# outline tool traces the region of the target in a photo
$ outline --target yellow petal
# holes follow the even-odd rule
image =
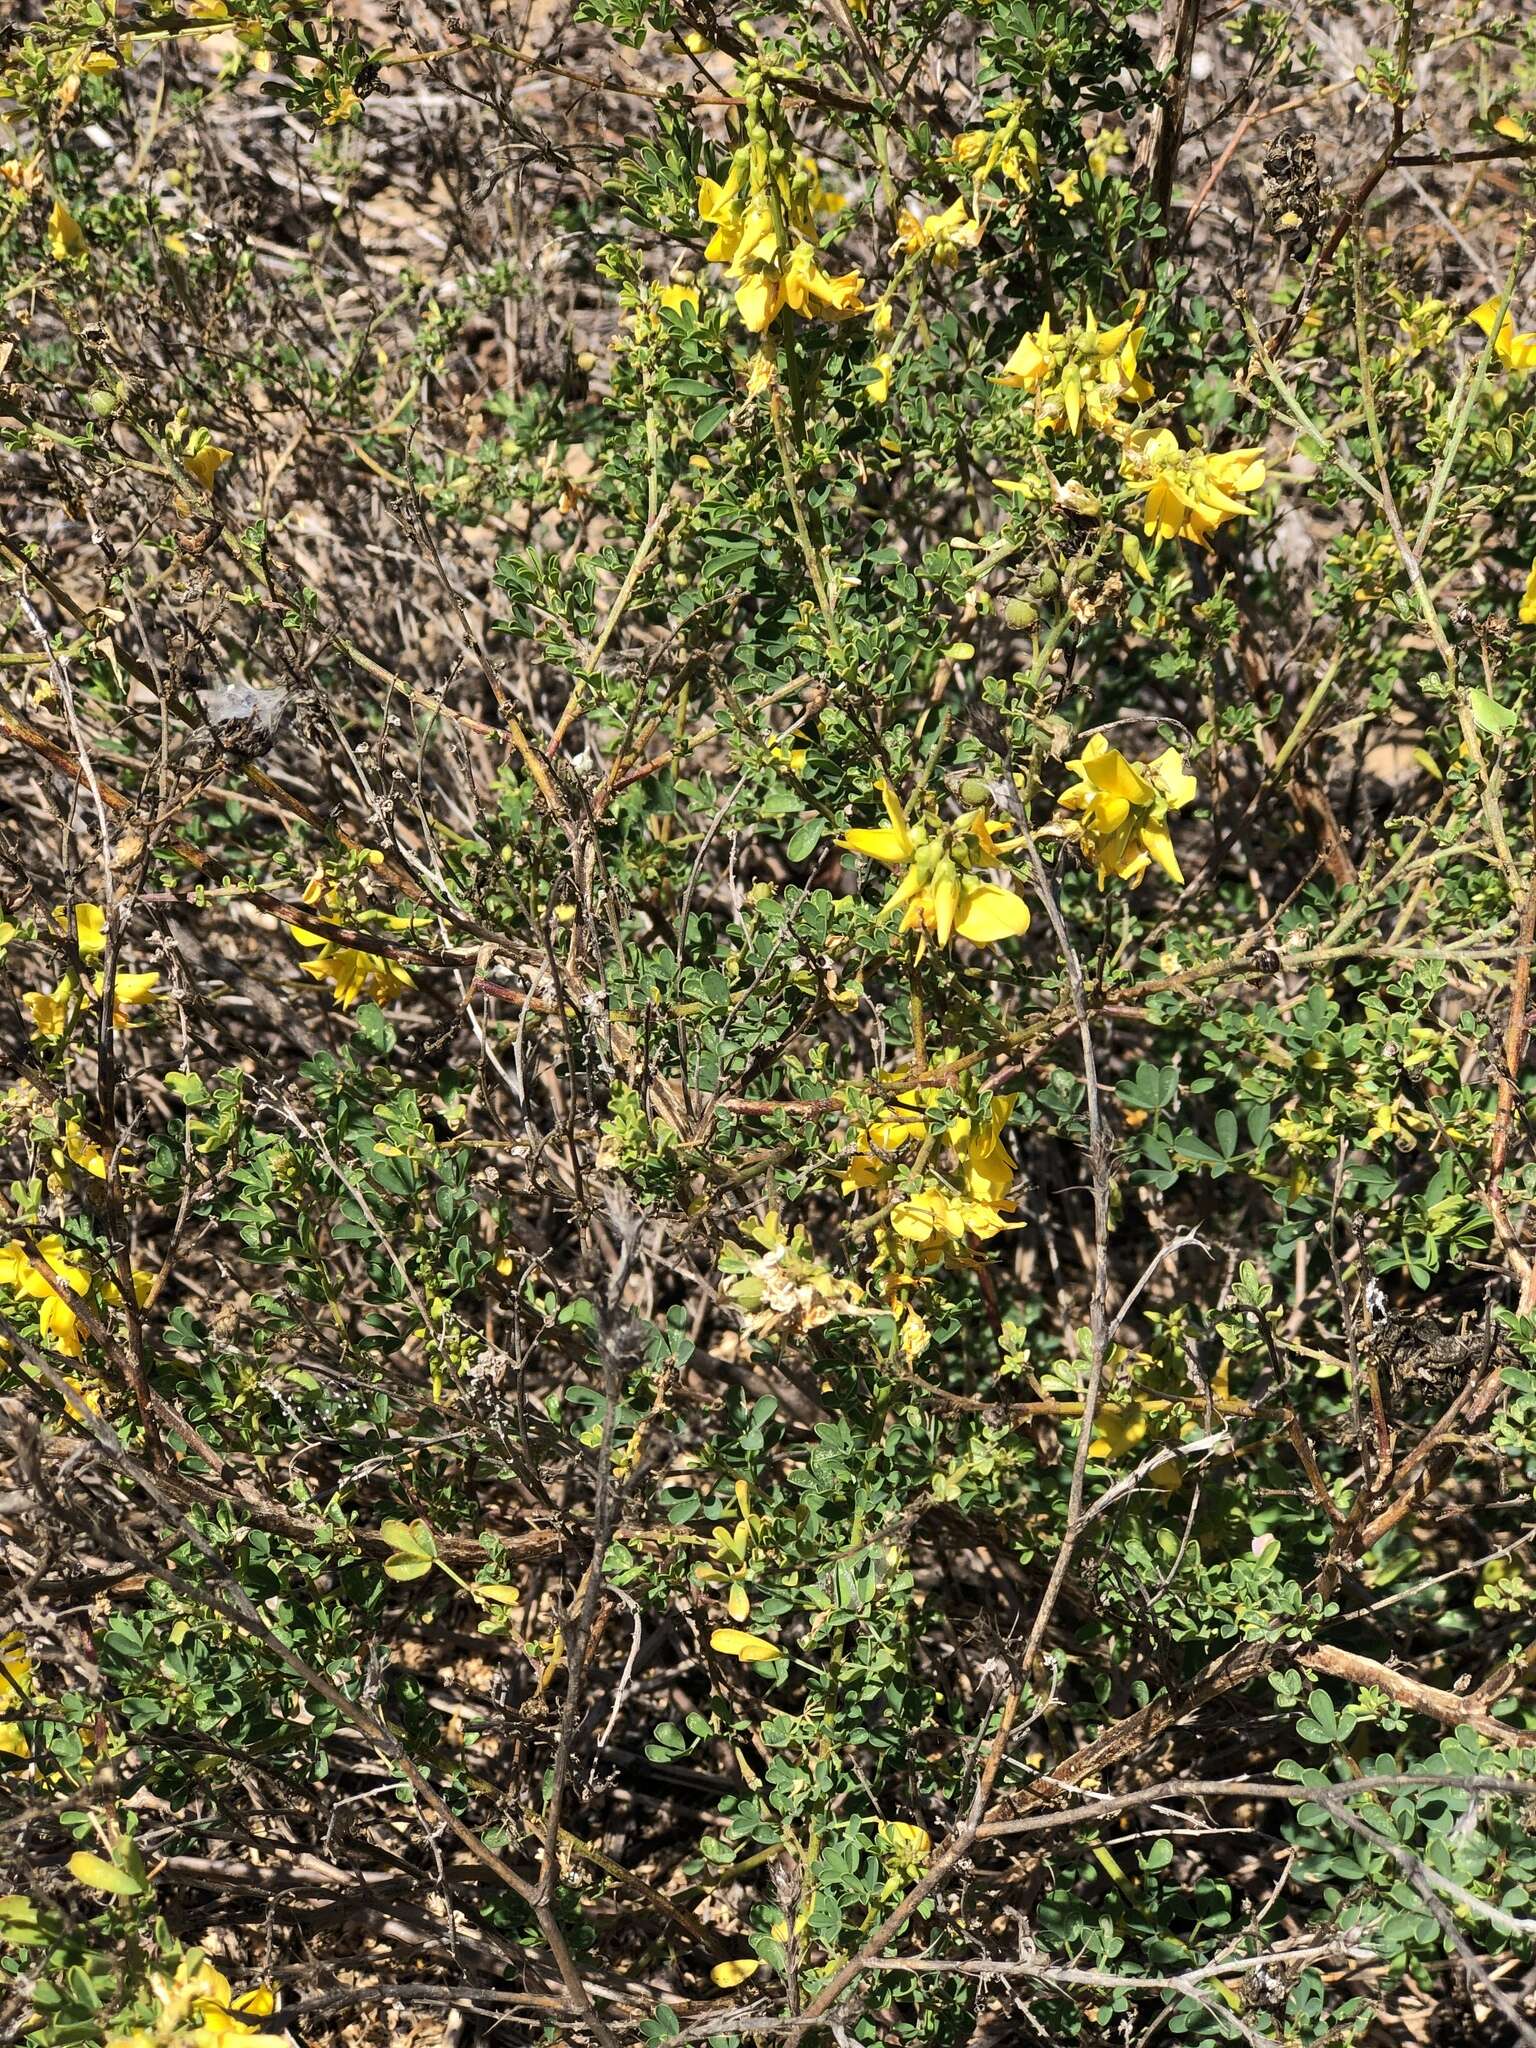
[[[232,451],[209,442],[184,458],[183,466],[205,490],[211,490],[215,479],[222,466],[232,459]]]
[[[1018,388],[1026,388],[1041,381],[1047,371],[1047,358],[1034,335],[1025,335],[1013,350],[996,379],[999,383]],[[1047,333],[1049,321],[1040,333]]]
[[[893,1153],[926,1136],[927,1126],[922,1118],[901,1118],[894,1116],[875,1120],[863,1135],[862,1142],[869,1148],[880,1152]]]
[[[956,918],[961,902],[962,886],[959,875],[951,868],[935,880],[932,890],[935,935],[940,949],[947,948],[954,931]]]
[[[1182,885],[1184,878],[1172,846],[1171,839],[1165,826],[1148,820],[1141,828],[1139,837],[1144,850],[1172,881]]]
[[[1518,613],[1519,622],[1528,625],[1536,624],[1536,563],[1533,564],[1527,578]]]
[[[965,884],[955,926],[961,937],[978,944],[994,943],[1006,938],[1022,936],[1029,928],[1030,914],[1027,904],[1012,892],[992,884]]]
[[[749,1957],[724,1961],[712,1967],[710,1973],[711,1981],[720,1989],[731,1989],[752,1977],[761,1967],[760,1959]]]
[[[713,1631],[710,1638],[710,1647],[719,1654],[735,1657],[746,1664],[777,1659],[785,1654],[780,1647],[760,1636],[734,1628],[720,1628]]]
[[[88,1174],[104,1180],[106,1176],[106,1160],[102,1149],[84,1130],[78,1119],[70,1119],[65,1127],[65,1150],[70,1160]]]
[[[55,199],[49,216],[46,239],[50,256],[59,261],[84,253],[86,245],[84,234],[78,223],[62,201]]]
[[[910,867],[880,912],[877,921],[883,921],[904,905],[909,905],[898,929],[905,932],[922,921],[928,896],[920,871],[915,867]]]
[[[1177,749],[1170,747],[1148,764],[1147,773],[1171,809],[1180,809],[1192,801],[1199,791],[1196,779],[1185,770],[1182,758]]]
[[[1106,746],[1096,754],[1091,748],[1085,750],[1081,767],[1097,789],[1126,806],[1146,804],[1154,800],[1155,791],[1145,778],[1130,764],[1118,749]]]
[[[101,955],[105,949],[105,914],[99,906],[88,904],[75,905],[73,919],[76,944],[83,958],[92,958]],[[65,927],[65,911],[57,908],[52,914],[54,924],[62,931]]]
[[[888,828],[875,827],[871,828],[853,828],[844,833],[837,844],[850,852],[862,854],[888,865],[901,865],[910,857],[911,843],[907,835]]]
[[[901,1853],[909,1858],[928,1855],[932,1847],[932,1840],[928,1831],[917,1824],[902,1822],[883,1823],[884,1831]]]
[[[1493,336],[1498,325],[1501,300],[1498,295],[1478,305],[1466,315],[1469,322],[1478,326],[1486,335]],[[1512,320],[1506,311],[1503,325],[1512,328]]]
[[[944,1232],[947,1221],[947,1201],[940,1191],[929,1191],[912,1197],[898,1204],[891,1213],[890,1224],[897,1235],[917,1244],[925,1244],[935,1236]]]
[[[766,274],[760,274],[746,280],[739,286],[735,296],[739,315],[750,332],[762,333],[771,325],[783,302],[781,287],[777,279]]]

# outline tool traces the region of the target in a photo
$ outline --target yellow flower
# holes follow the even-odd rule
[[[1511,312],[1506,310],[1500,322],[1499,317],[1500,298],[1494,297],[1479,305],[1466,317],[1485,334],[1492,337],[1496,357],[1506,369],[1522,372],[1536,367],[1536,332],[1516,332]]]
[[[1048,313],[1037,330],[1021,339],[995,381],[1033,394],[1035,423],[1044,432],[1065,424],[1070,434],[1079,435],[1083,418],[1101,430],[1115,431],[1119,406],[1126,401],[1140,402],[1150,397],[1153,389],[1137,368],[1137,352],[1143,332],[1130,318],[1102,329],[1090,308],[1081,324],[1056,333]]]
[[[1204,1426],[1198,1405],[1186,1397],[1172,1398],[1145,1391],[1134,1384],[1128,1387],[1124,1398],[1103,1403],[1094,1412],[1094,1433],[1089,1448],[1091,1456],[1111,1462],[1141,1449],[1154,1434],[1166,1441],[1174,1441],[1168,1426],[1175,1423],[1178,1440],[1197,1435]],[[1211,1397],[1218,1415],[1245,1413],[1245,1404],[1230,1393],[1230,1361],[1222,1359],[1211,1381]],[[1149,1476],[1150,1484],[1167,1493],[1178,1491],[1182,1478],[1177,1462],[1171,1460],[1155,1468]],[[1111,1348],[1110,1366],[1116,1372],[1131,1356],[1118,1345]],[[1142,1365],[1156,1362],[1141,1354]]]
[[[718,1653],[734,1657],[746,1664],[777,1659],[785,1654],[778,1646],[763,1637],[734,1628],[718,1628],[713,1631],[710,1638],[710,1647]]]
[[[1530,625],[1536,624],[1536,562],[1534,562],[1528,574],[1518,612],[1518,619],[1521,624]]]
[[[107,1170],[106,1157],[100,1145],[86,1133],[78,1119],[70,1119],[65,1126],[64,1148],[68,1158],[85,1172],[96,1178],[105,1180]]]
[[[76,945],[82,957],[88,959],[103,955],[106,946],[105,913],[98,905],[80,904],[73,907],[73,926]],[[54,925],[62,933],[68,929],[70,920],[64,908],[56,908],[51,914]]]
[[[0,1754],[25,1760],[30,1754],[28,1742],[17,1722],[9,1717],[21,1711],[32,1696],[34,1675],[33,1668],[21,1631],[12,1630],[0,1638]]]
[[[746,1582],[749,1577],[751,1554],[755,1546],[758,1519],[751,1514],[747,1482],[738,1478],[734,1485],[739,1518],[734,1528],[718,1524],[710,1535],[714,1559],[695,1568],[694,1576],[700,1583],[727,1586],[727,1610],[732,1622],[743,1622],[749,1618],[751,1602]]]
[[[904,1890],[920,1876],[931,1855],[932,1839],[928,1831],[918,1824],[907,1822],[887,1822],[882,1820],[877,1823],[878,1834],[888,1846],[886,1881],[879,1896],[882,1902]]]
[[[113,1025],[120,1029],[132,1027],[131,1011],[154,1001],[160,976],[156,971],[117,973],[113,983]],[[100,997],[104,987],[104,980],[96,984],[95,993]]]
[[[206,430],[199,430],[200,442],[183,456],[183,466],[205,490],[212,490],[216,476],[223,465],[233,459],[233,451],[215,444],[206,436]]]
[[[682,282],[674,282],[658,289],[656,296],[657,302],[668,311],[677,314],[686,306],[697,314],[700,307],[700,293],[694,285]]]
[[[1069,171],[1061,178],[1053,183],[1052,190],[1064,208],[1071,208],[1081,204],[1083,200],[1078,170],[1074,169]]]
[[[1153,861],[1177,884],[1184,879],[1173,849],[1167,822],[1169,812],[1186,806],[1198,792],[1195,779],[1187,774],[1177,749],[1169,748],[1143,767],[1136,767],[1098,733],[1088,741],[1081,755],[1067,764],[1079,780],[1058,799],[1062,808],[1080,815],[1064,831],[1096,865],[1100,889],[1113,874],[1134,887]]]
[[[957,262],[961,251],[975,249],[982,236],[981,222],[970,215],[963,199],[957,198],[941,213],[920,214],[904,208],[898,217],[897,246],[910,257],[928,255],[936,265],[951,265]]]
[[[701,223],[712,227],[715,231],[705,251],[706,259],[713,262],[729,262],[733,256],[741,236],[743,225],[743,211],[740,203],[747,176],[746,152],[737,152],[724,183],[702,176],[698,182],[697,209]]]
[[[54,199],[47,226],[46,237],[49,254],[56,260],[61,261],[84,254],[86,246],[85,236],[77,221],[60,199]]]
[[[92,1417],[100,1416],[102,1408],[102,1395],[99,1389],[89,1386],[77,1378],[65,1375],[65,1383],[68,1391],[65,1397],[66,1412],[71,1420],[84,1424]]]
[[[928,1831],[919,1825],[907,1822],[882,1822],[880,1824],[881,1831],[890,1841],[898,1858],[909,1862],[925,1860],[932,1851],[932,1839]]]
[[[1024,934],[1031,922],[1027,905],[1009,889],[975,879],[971,871],[976,865],[1000,865],[1005,849],[995,836],[1007,829],[978,808],[948,827],[931,818],[910,826],[894,790],[883,780],[878,787],[890,824],[886,827],[849,829],[838,842],[842,848],[907,871],[879,914],[882,920],[902,910],[899,932],[919,931],[919,955],[930,932],[944,951],[955,935],[983,945]]]
[[[69,1297],[82,1298],[92,1291],[92,1278],[87,1264],[55,1233],[36,1241],[36,1255],[57,1283],[57,1290],[32,1261],[25,1244],[16,1238],[0,1246],[0,1288],[37,1304],[40,1335],[44,1346],[72,1359],[83,1354],[85,1331]],[[142,1304],[152,1283],[152,1275],[135,1271],[132,1276],[136,1295]],[[98,1286],[98,1298],[109,1305],[121,1302],[121,1296],[110,1280]]]
[[[386,955],[374,954],[360,947],[336,943],[319,934],[295,925],[290,928],[292,936],[300,946],[320,948],[314,959],[302,962],[302,971],[316,979],[331,982],[337,1005],[345,1010],[365,998],[384,1004],[415,986],[409,971]],[[304,902],[319,903],[333,915],[341,915],[342,906],[336,892],[328,887],[323,875],[316,875],[304,890]],[[406,929],[406,920],[387,918],[383,921],[393,929]]]
[[[1171,430],[1164,428],[1151,432],[1132,433],[1127,437],[1122,454],[1122,474],[1131,491],[1145,494],[1144,534],[1162,539],[1188,539],[1208,548],[1210,533],[1231,518],[1248,515],[1252,508],[1242,502],[1242,495],[1262,488],[1266,472],[1261,449],[1239,448],[1219,454],[1209,453],[1197,442],[1185,451]]]
[[[941,1133],[931,1133],[926,1113],[944,1092],[935,1086],[896,1092],[887,1110],[854,1136],[854,1150],[843,1171],[842,1193],[900,1194],[881,1224],[876,1239],[882,1258],[903,1277],[886,1285],[887,1304],[900,1322],[912,1309],[902,1289],[914,1272],[943,1263],[965,1268],[975,1264],[972,1248],[1012,1226],[1008,1220],[1018,1207],[1008,1194],[1016,1170],[1001,1138],[1017,1098],[994,1095],[983,1112],[968,1111],[952,1119]],[[932,1142],[942,1135],[947,1149],[934,1166]]]
[[[63,1035],[73,1000],[78,993],[78,985],[69,975],[56,985],[52,992],[26,991],[20,999],[31,1020],[31,1032],[34,1037],[46,1040],[57,1039]]]
[[[993,1094],[986,1111],[979,1119],[969,1114],[956,1118],[949,1126],[948,1137],[960,1167],[960,1178],[968,1196],[1002,1210],[1016,1206],[1006,1199],[1015,1174],[1014,1162],[1002,1144],[1001,1134],[1012,1113],[1017,1097]]]
[[[874,374],[864,387],[864,395],[867,401],[874,404],[886,404],[890,395],[890,377],[894,359],[889,352],[879,352],[874,359]]]
[[[728,275],[737,280],[736,305],[744,324],[752,333],[766,333],[786,305],[801,316],[838,321],[863,312],[862,279],[856,271],[834,276],[820,261],[820,217],[836,212],[844,202],[823,190],[815,162],[803,157],[797,170],[770,169],[767,146],[750,144],[737,151],[725,182],[700,178],[697,203],[700,221],[714,230],[704,252],[707,260],[724,264]]]
[[[347,1010],[365,997],[383,1005],[415,985],[408,971],[386,956],[371,954],[359,948],[333,945],[316,935],[301,933],[294,927],[294,936],[302,944],[317,944],[322,948],[315,958],[301,963],[304,973],[333,985],[333,997],[338,1006]]]
[[[822,267],[814,250],[802,242],[793,249],[783,272],[782,287],[783,299],[793,310],[807,317],[820,317],[834,322],[857,315],[865,310],[860,294],[863,281],[859,273],[852,271],[834,277]]]
[[[363,102],[349,81],[328,81],[325,90],[325,110],[322,117],[323,123],[327,127],[351,122],[361,113]]]
[[[37,1242],[37,1254],[64,1290],[62,1297],[32,1263],[25,1245],[15,1238],[0,1248],[0,1286],[38,1304],[40,1336],[46,1347],[73,1359],[83,1355],[83,1328],[66,1295],[82,1297],[91,1289],[88,1269],[69,1254],[61,1238],[52,1234]]]
[[[1039,145],[1033,133],[1022,125],[1020,110],[1015,105],[1003,108],[995,126],[965,131],[954,140],[949,157],[954,167],[967,173],[978,186],[994,175],[1022,191],[1030,188],[1038,177]]]
[[[973,1239],[984,1242],[1009,1227],[1003,1215],[989,1203],[976,1201],[935,1182],[898,1202],[889,1216],[889,1229],[913,1246],[925,1263],[951,1256]]]
[[[276,2000],[270,1987],[261,1986],[235,1997],[227,1978],[195,1949],[182,1958],[173,1979],[156,1974],[150,1981],[158,2008],[153,2031],[137,2030],[130,2035],[113,2037],[107,2048],[151,2048],[151,2044],[175,2043],[177,2048],[224,2048],[225,2043],[238,2043],[238,2048],[287,2048],[286,2037],[259,2032],[254,2021],[273,2012]]]

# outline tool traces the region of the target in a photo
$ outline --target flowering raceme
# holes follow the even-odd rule
[[[1079,435],[1084,417],[1099,430],[1115,432],[1119,406],[1126,401],[1140,402],[1152,396],[1152,388],[1137,368],[1137,352],[1143,333],[1131,318],[1101,329],[1091,308],[1081,323],[1056,333],[1048,313],[1034,332],[1021,339],[995,380],[1002,385],[1032,392],[1036,426],[1044,432],[1065,424],[1071,435]]]
[[[263,1986],[236,1997],[224,1974],[194,1950],[185,1955],[172,1978],[156,1973],[150,1980],[158,2008],[152,2025],[109,2038],[108,2048],[220,2048],[286,2048],[287,2037],[260,2032],[255,2022],[273,2012],[276,2001],[270,1988]]]
[[[1098,734],[1088,740],[1081,755],[1067,764],[1079,779],[1058,799],[1061,807],[1077,816],[1058,831],[1076,841],[1095,866],[1101,890],[1112,874],[1135,887],[1153,862],[1176,884],[1184,879],[1174,852],[1167,822],[1169,813],[1187,805],[1198,791],[1195,779],[1186,772],[1178,750],[1169,748],[1139,768]]]
[[[51,991],[25,991],[21,999],[31,1021],[32,1036],[45,1041],[63,1037],[76,1003],[87,994],[100,1001],[105,987],[104,976],[84,983],[71,967]],[[72,935],[82,962],[100,958],[106,951],[106,919],[100,906],[79,903],[70,914],[55,908],[51,920],[61,933]],[[118,971],[113,975],[112,1023],[118,1029],[130,1028],[136,1021],[132,1013],[155,1000],[160,977],[157,971]]]
[[[786,1234],[777,1211],[747,1229],[753,1245],[729,1244],[722,1249],[720,1260],[725,1297],[742,1312],[743,1327],[749,1335],[777,1341],[803,1337],[839,1317],[868,1313],[856,1284],[837,1275],[814,1254],[803,1225]]]
[[[927,1113],[943,1092],[934,1086],[897,1091],[886,1112],[858,1132],[840,1184],[843,1194],[870,1193],[887,1205],[876,1229],[875,1242],[887,1309],[896,1319],[905,1353],[916,1357],[928,1342],[928,1328],[913,1299],[923,1280],[941,1267],[974,1269],[979,1247],[1009,1228],[1016,1206],[1009,1193],[1016,1168],[1001,1139],[1017,1098],[994,1094],[983,1109],[963,1111],[939,1131],[931,1131]]]
[[[35,1266],[24,1243],[16,1238],[0,1246],[0,1287],[20,1300],[37,1302],[40,1339],[45,1347],[69,1358],[78,1358],[83,1354],[85,1332],[79,1315],[67,1297],[83,1298],[92,1292],[92,1278],[87,1264],[55,1233],[36,1240],[36,1255],[54,1277],[58,1290]],[[142,1303],[152,1282],[151,1274],[136,1272],[132,1275],[136,1294]],[[101,1283],[97,1298],[111,1304],[121,1303],[121,1295],[111,1282]]]
[[[999,837],[1007,828],[977,808],[946,827],[933,816],[910,825],[894,789],[883,779],[878,788],[890,823],[886,827],[852,828],[837,842],[844,849],[907,871],[879,914],[882,920],[902,911],[899,932],[919,931],[919,958],[930,932],[944,951],[956,935],[984,945],[1024,934],[1031,922],[1027,905],[1008,888],[976,879],[972,871],[979,866],[1000,866],[1009,848]]]
[[[1252,447],[1211,454],[1198,442],[1184,450],[1170,429],[1128,434],[1123,447],[1122,474],[1130,490],[1145,495],[1143,532],[1159,539],[1188,539],[1208,548],[1210,533],[1231,518],[1246,515],[1252,508],[1241,499],[1262,487],[1266,473],[1262,450]]]
[[[701,222],[714,231],[704,253],[708,261],[724,264],[727,275],[737,281],[736,306],[745,326],[753,333],[767,332],[785,306],[804,317],[838,321],[863,313],[862,278],[855,270],[834,275],[821,262],[821,220],[841,210],[842,200],[824,190],[815,161],[801,156],[796,166],[792,142],[760,79],[749,67],[742,72],[741,89],[748,108],[748,140],[736,152],[725,180],[699,179],[698,210]]]
[[[982,229],[981,222],[971,216],[963,199],[956,198],[944,211],[921,214],[905,207],[898,216],[897,246],[910,257],[928,256],[936,266],[949,266],[957,262],[962,251],[974,249],[981,241]]]
[[[294,925],[289,928],[295,941],[304,948],[320,948],[313,958],[302,962],[302,971],[316,979],[331,982],[335,1004],[346,1010],[365,998],[382,1005],[415,986],[409,972],[390,957],[331,940],[322,934]],[[307,904],[320,904],[330,915],[340,918],[346,915],[340,897],[317,874],[305,888],[303,899]],[[386,917],[381,921],[392,930],[408,930],[408,920]]]
[[[952,143],[949,159],[954,169],[969,176],[977,187],[994,177],[1024,192],[1038,180],[1040,153],[1035,133],[1024,125],[1024,110],[1018,102],[1008,102],[988,116],[992,125],[963,132]]]
[[[748,1586],[760,1520],[752,1514],[747,1483],[739,1477],[735,1483],[735,1496],[740,1517],[734,1528],[724,1523],[717,1525],[711,1533],[712,1559],[695,1567],[694,1576],[701,1584],[725,1585],[727,1612],[734,1623],[746,1622],[751,1612],[751,1598]]]

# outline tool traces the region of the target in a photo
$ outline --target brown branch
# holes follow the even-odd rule
[[[1528,1735],[1491,1716],[1481,1704],[1476,1694],[1465,1695],[1439,1688],[1362,1655],[1329,1645],[1316,1645],[1298,1652],[1296,1661],[1311,1670],[1359,1686],[1380,1689],[1401,1706],[1452,1727],[1469,1726],[1491,1741],[1507,1746],[1518,1746],[1529,1741]]]

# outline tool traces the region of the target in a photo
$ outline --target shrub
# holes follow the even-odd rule
[[[1527,256],[1536,30],[1504,9],[1164,10],[1005,0],[923,11],[868,1],[721,19],[694,0],[375,10],[288,0],[36,0],[0,33],[5,810],[0,1391],[5,1411],[0,2027],[38,2047],[308,2040],[897,2043],[1533,2039],[1531,1481],[1536,1468],[1536,1179],[1525,1078],[1536,890],[1527,694],[1536,675],[1535,318]]]

